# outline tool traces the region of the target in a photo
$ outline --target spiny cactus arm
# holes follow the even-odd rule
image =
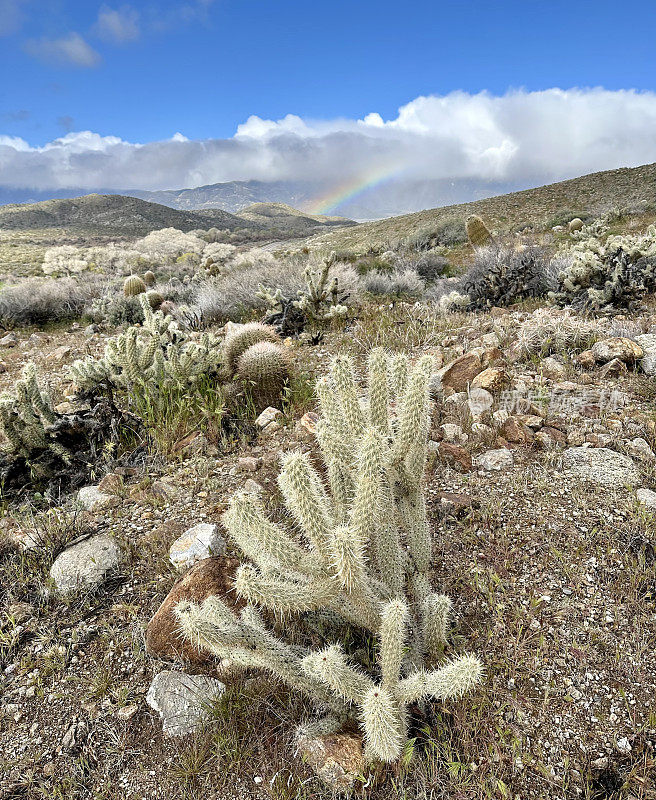
[[[349,527],[357,541],[363,549],[369,540],[369,534],[376,515],[378,498],[380,490],[383,465],[383,445],[379,433],[374,429],[366,430],[359,443],[360,452],[358,460],[358,471],[354,497],[349,522]]]
[[[36,366],[32,361],[23,368],[23,378],[25,382],[27,392],[35,412],[46,422],[52,424],[57,420],[57,416],[53,410],[51,401],[47,393],[41,391],[38,385],[37,379]]]
[[[398,353],[391,359],[390,368],[390,386],[393,396],[399,401],[406,389],[409,372],[409,364],[408,357],[402,353]]]
[[[328,579],[317,579],[308,581],[294,580],[278,575],[263,573],[251,565],[245,564],[236,571],[235,588],[238,594],[249,602],[282,614],[305,612],[327,607],[336,593],[336,585]]]
[[[387,436],[389,432],[389,392],[388,369],[388,358],[383,348],[373,348],[368,359],[369,395],[369,424],[379,430],[382,435]]]
[[[361,706],[361,717],[365,733],[366,747],[369,755],[386,762],[392,762],[399,758],[407,738],[405,718],[405,713],[391,694],[382,686],[374,686],[364,696]]]
[[[329,558],[330,532],[334,524],[330,508],[330,503],[319,476],[310,464],[309,455],[296,452],[283,457],[281,472],[278,477],[278,483],[288,508],[294,518],[298,523],[311,544],[323,558]]]
[[[450,598],[445,595],[432,593],[425,597],[421,606],[422,631],[425,651],[432,657],[436,658],[440,656],[446,639],[452,605]]]
[[[16,415],[14,409],[15,399],[4,392],[0,397],[0,426],[8,441],[10,449],[14,452],[18,453],[22,453],[24,449],[24,444],[23,439],[16,425]]]
[[[302,661],[302,667],[306,674],[326,685],[341,698],[351,703],[360,704],[363,700],[366,694],[374,685],[370,678],[363,673],[349,665],[341,648],[337,645],[332,645],[322,650],[308,654]]]
[[[433,361],[430,356],[424,356],[417,363],[410,374],[400,410],[398,414],[398,428],[391,454],[391,462],[396,465],[403,460],[415,446],[425,446],[424,441],[428,427],[427,423],[429,403],[428,387]]]
[[[382,686],[392,694],[400,679],[401,667],[403,662],[409,616],[409,610],[406,601],[401,598],[395,598],[384,605],[381,614],[380,639],[380,656],[382,679]]]
[[[415,491],[408,495],[402,496],[399,500],[399,510],[405,526],[408,549],[415,569],[420,573],[424,574],[430,569],[432,558],[432,543],[429,526],[426,514],[426,505],[424,493],[420,491]]]
[[[351,358],[343,354],[335,357],[332,363],[331,373],[341,407],[346,429],[353,439],[359,438],[364,429],[364,415],[358,399],[356,383],[355,383],[353,363]]]
[[[331,557],[330,561],[333,572],[343,590],[348,594],[364,594],[367,590],[367,577],[365,561],[365,545],[359,537],[355,536],[351,528],[347,526],[337,526],[331,533]]]
[[[372,529],[369,548],[372,562],[380,579],[387,588],[389,596],[396,597],[402,596],[404,589],[404,559],[399,537],[399,531],[398,510],[395,504],[389,478],[386,476],[380,485],[377,502],[376,515],[377,523]]]
[[[321,562],[317,556],[306,551],[295,542],[284,528],[268,520],[264,515],[260,504],[251,493],[241,492],[234,496],[227,511],[223,515],[222,519],[231,537],[244,553],[249,558],[265,571],[275,570],[282,572],[290,571],[302,573],[306,575],[317,575],[321,568]]]
[[[472,655],[465,655],[455,658],[437,670],[431,671],[420,670],[399,682],[397,689],[397,695],[403,703],[407,704],[430,698],[434,698],[442,700],[453,697],[459,697],[470,691],[481,679],[483,671],[482,665],[478,658]]]
[[[355,488],[352,465],[353,457],[353,451],[347,447],[345,441],[338,436],[333,428],[323,420],[319,420],[316,433],[317,439],[323,455],[323,459],[327,467],[329,483],[334,504],[334,518],[341,523],[346,522],[347,516],[353,497]]]

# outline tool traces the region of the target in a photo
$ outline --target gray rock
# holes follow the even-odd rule
[[[66,593],[77,590],[93,588],[101,584],[107,575],[119,566],[122,556],[122,552],[116,541],[106,534],[98,534],[75,544],[63,551],[55,560],[50,570],[50,575],[53,580],[58,591],[62,593]]]
[[[188,568],[198,561],[213,556],[224,555],[226,548],[225,541],[219,532],[217,524],[207,523],[200,523],[189,529],[170,546],[169,553],[170,562],[180,571]]]
[[[282,416],[282,411],[273,407],[268,407],[256,418],[255,423],[260,429],[264,429],[278,420],[278,418]]]
[[[146,701],[150,707],[158,713],[162,723],[164,734],[168,736],[184,736],[198,730],[209,716],[208,705],[224,693],[226,686],[218,680],[202,675],[188,675],[179,671],[165,670],[155,676],[146,696]]]
[[[640,363],[643,372],[648,375],[656,375],[656,334],[644,334],[635,337],[635,341],[643,348],[644,355]]]
[[[572,477],[589,481],[603,487],[616,488],[629,484],[637,484],[640,480],[640,474],[636,466],[630,457],[607,448],[571,447],[563,453],[563,466],[566,472]]]
[[[478,456],[474,460],[475,466],[486,471],[500,471],[510,469],[514,466],[514,457],[513,452],[505,448],[498,448],[500,449],[490,450]]]
[[[8,333],[0,339],[0,346],[5,347],[14,347],[18,344],[18,340],[14,333]]]
[[[636,494],[638,502],[645,507],[645,509],[651,513],[656,513],[656,493],[652,490],[644,488],[639,488]]]
[[[92,512],[101,510],[109,505],[113,498],[99,489],[98,486],[87,486],[81,488],[78,492],[77,499],[80,505],[86,510]]]
[[[627,448],[630,455],[640,461],[647,463],[652,463],[656,460],[656,456],[645,439],[641,437],[636,437],[627,444]]]

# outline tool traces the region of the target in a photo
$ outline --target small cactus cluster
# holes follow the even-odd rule
[[[495,242],[494,237],[480,216],[474,215],[470,215],[466,221],[466,231],[469,242],[473,248],[477,248],[494,246]]]
[[[478,683],[483,669],[476,656],[462,655],[443,662],[451,604],[449,598],[432,590],[428,576],[433,565],[431,533],[427,517],[424,479],[430,415],[429,382],[433,367],[431,357],[421,358],[412,369],[405,355],[390,357],[379,348],[370,353],[367,398],[359,398],[352,360],[342,355],[335,358],[329,375],[316,384],[321,413],[317,436],[326,470],[326,482],[312,464],[309,455],[296,452],[284,456],[278,482],[290,523],[289,527],[267,518],[260,495],[240,491],[233,499],[223,519],[231,538],[249,560],[238,569],[234,589],[247,604],[238,616],[216,596],[199,604],[183,600],[175,607],[181,631],[194,644],[238,667],[263,667],[331,712],[335,726],[355,718],[364,732],[367,758],[389,762],[399,758],[408,739],[408,705],[432,698],[460,697]],[[341,644],[324,640],[325,647],[314,651],[279,638],[264,620],[269,613],[292,620],[294,629],[300,629],[310,611],[336,616],[352,629],[359,629],[375,639],[376,663],[345,650],[347,636]]]
[[[7,440],[6,450],[9,454],[22,457],[28,460],[47,449],[67,463],[71,461],[71,454],[51,436],[51,429],[59,417],[54,410],[48,393],[40,389],[37,381],[35,364],[29,363],[24,367],[21,379],[15,384],[13,392],[3,392],[0,396],[0,427]]]
[[[143,326],[132,325],[124,332],[108,341],[102,359],[76,360],[71,367],[71,376],[78,388],[84,392],[93,392],[103,384],[124,390],[136,385],[160,385],[167,380],[191,385],[201,378],[218,370],[220,355],[218,343],[215,337],[205,331],[197,342],[169,316],[160,311],[153,312],[147,294],[140,294],[140,301],[144,317]]]
[[[257,409],[261,410],[269,405],[279,403],[282,392],[290,376],[290,367],[289,360],[278,335],[272,327],[256,322],[238,326],[228,333],[224,341],[223,352],[224,370],[227,376],[246,386]]]
[[[332,320],[345,318],[348,312],[347,306],[343,304],[344,297],[340,296],[338,276],[330,276],[330,271],[336,260],[336,256],[333,252],[318,269],[309,264],[304,269],[305,290],[299,290],[297,299],[286,298],[279,287],[277,290],[260,285],[257,294],[273,313],[272,320],[279,322],[294,316],[301,316],[302,322],[294,320],[295,329],[301,329],[306,322],[316,328]]]
[[[568,252],[569,263],[558,275],[558,288],[549,294],[549,299],[558,306],[570,306],[580,310],[591,311],[616,308],[634,308],[646,295],[656,289],[656,226],[650,226],[644,234],[634,235],[608,235],[602,224],[589,225],[574,233],[577,241]]]

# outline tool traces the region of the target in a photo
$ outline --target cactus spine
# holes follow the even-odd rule
[[[123,292],[126,297],[136,296],[145,292],[146,292],[146,285],[142,279],[137,275],[130,275],[125,280],[123,284]]]
[[[262,341],[250,346],[240,357],[236,371],[236,377],[247,384],[257,408],[264,408],[279,401],[283,390],[290,376],[290,370],[288,358],[283,348],[273,342]]]
[[[480,216],[474,215],[470,215],[466,221],[466,231],[470,244],[475,248],[486,247],[495,245],[495,240],[491,233]]]
[[[428,386],[433,360],[423,357],[410,369],[406,358],[389,359],[382,350],[373,351],[369,361],[368,393],[364,401],[359,398],[351,360],[344,355],[334,359],[329,376],[318,381],[317,389],[322,415],[317,434],[327,473],[327,486],[306,454],[292,453],[284,457],[278,482],[292,525],[291,529],[267,519],[261,500],[255,494],[237,493],[223,519],[230,536],[251,562],[239,568],[234,589],[249,604],[238,618],[216,598],[209,598],[201,604],[181,603],[175,608],[184,635],[219,657],[228,657],[244,666],[265,666],[297,690],[326,705],[341,718],[355,717],[362,726],[370,759],[397,760],[407,739],[407,705],[429,697],[460,697],[478,682],[483,668],[474,656],[459,656],[432,669],[434,661],[442,657],[450,608],[449,598],[431,592],[428,574],[432,560],[424,492],[424,476],[429,420]],[[287,616],[325,609],[378,639],[376,679],[354,666],[340,646],[332,644],[316,652],[287,646],[264,626],[256,607]]]
[[[280,339],[276,332],[272,327],[255,322],[236,327],[227,334],[224,342],[223,353],[226,368],[231,375],[235,373],[240,358],[247,349],[258,342],[270,342],[278,344]]]

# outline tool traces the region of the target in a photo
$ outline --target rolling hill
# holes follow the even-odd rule
[[[263,227],[256,222],[238,217],[220,209],[206,210],[202,212],[182,211],[136,198],[119,195],[106,195],[92,194],[77,198],[49,200],[31,204],[0,206],[0,230],[25,230],[54,228],[72,230],[92,230],[123,235],[141,235],[160,228],[174,227],[184,231],[214,227],[233,230],[242,229],[259,229]]]
[[[449,218],[463,219],[470,214],[479,214],[495,231],[508,232],[530,227],[542,231],[576,216],[600,215],[614,208],[629,209],[634,213],[656,210],[656,163],[642,166],[605,171],[539,187],[460,204],[441,207],[361,224],[357,227],[316,236],[308,242],[313,246],[340,249],[366,250],[370,247],[379,248],[391,240],[407,237],[424,229],[433,228]]]
[[[322,229],[349,226],[354,226],[355,222],[343,217],[307,214],[283,203],[255,203],[236,213],[239,218],[281,231],[287,235],[308,236]]]

